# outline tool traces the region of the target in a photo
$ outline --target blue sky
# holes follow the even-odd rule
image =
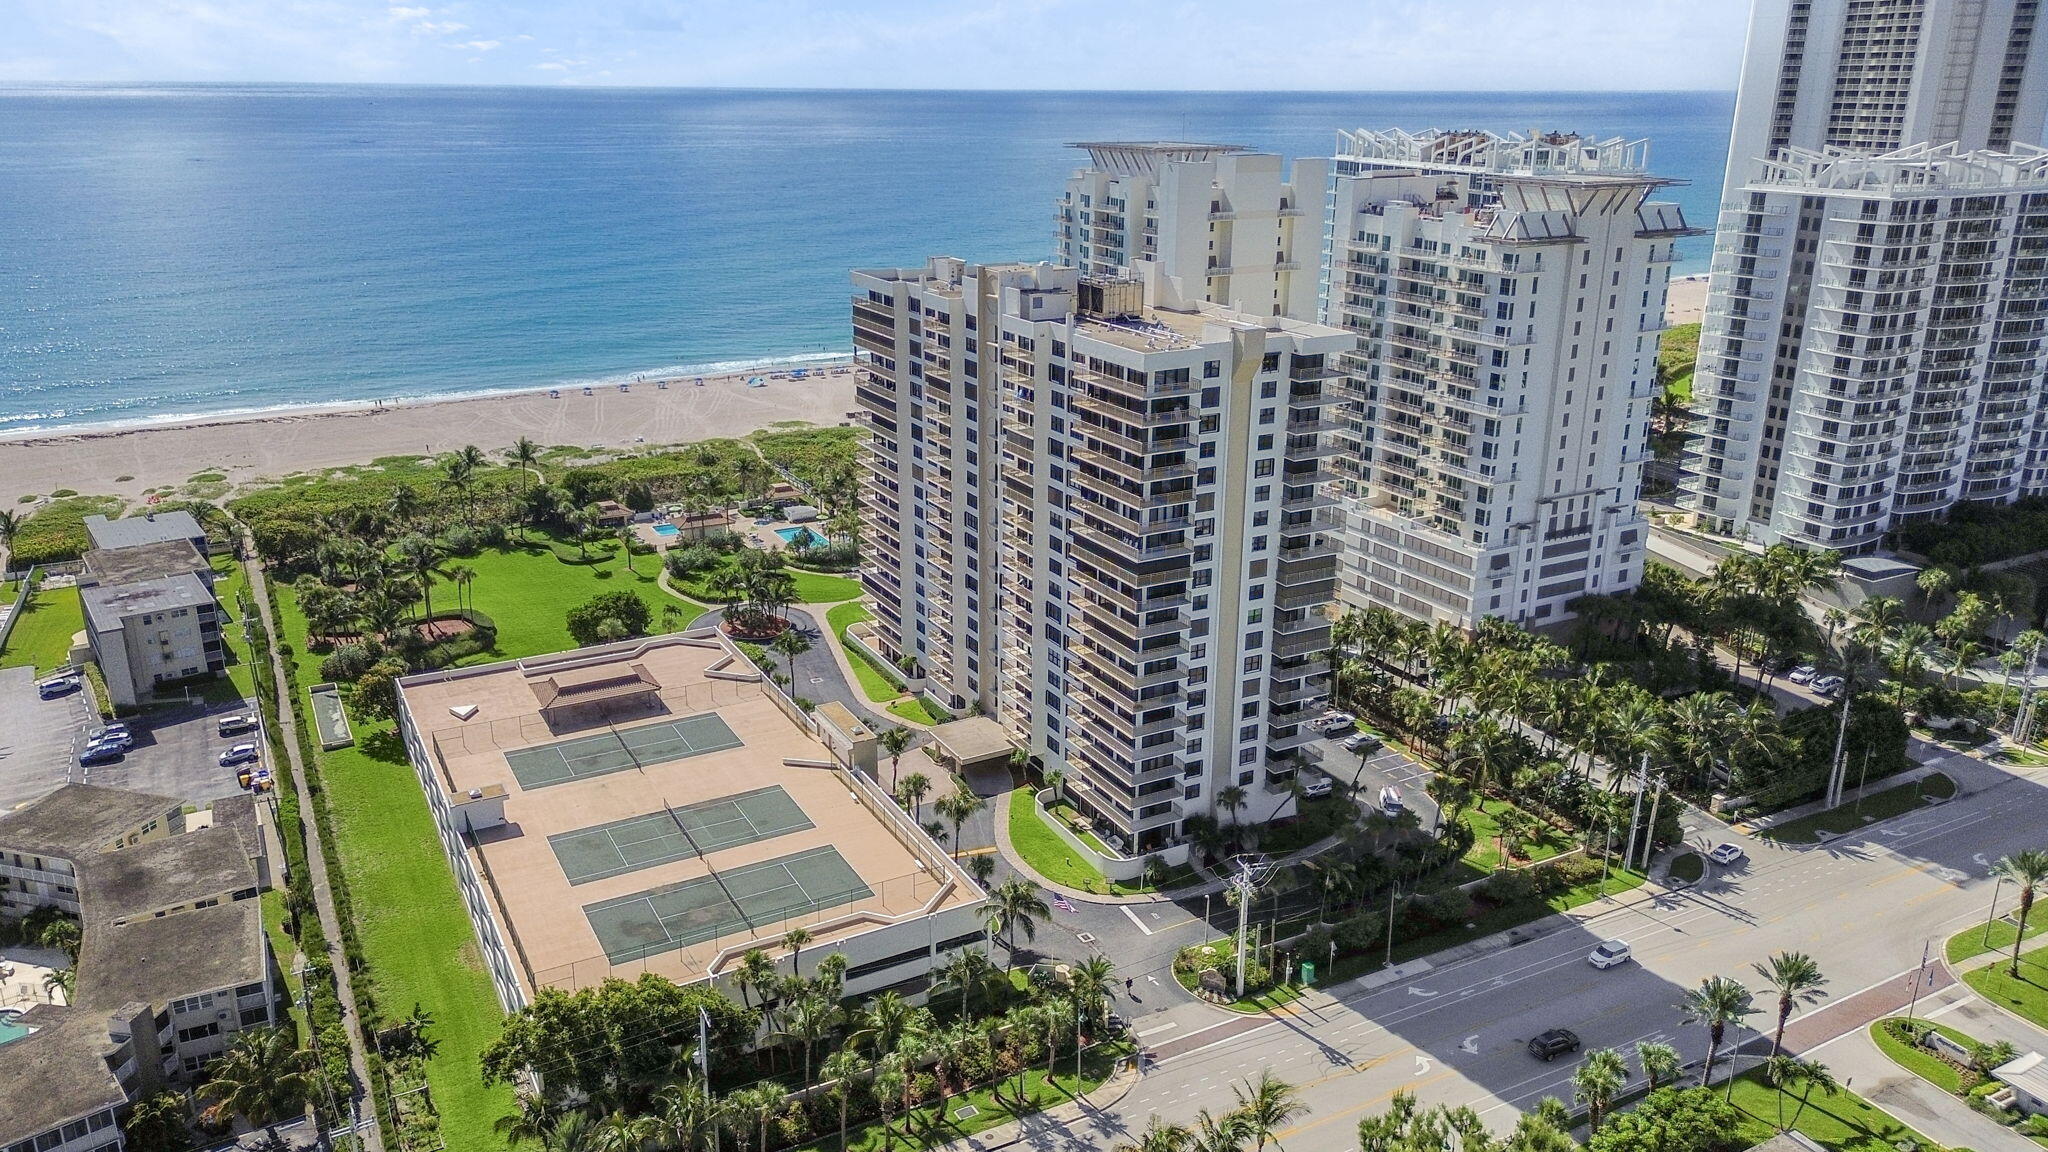
[[[396,4],[333,0],[0,0],[0,82],[169,80],[782,87],[1425,90],[1733,89],[1748,5],[1740,0],[894,0],[421,0]]]

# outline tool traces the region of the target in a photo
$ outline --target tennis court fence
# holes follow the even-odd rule
[[[498,753],[553,743],[606,731],[608,724],[621,730],[660,719],[702,714],[761,698],[758,685],[712,681],[660,692],[666,708],[660,711],[637,710],[607,717],[591,714],[577,727],[557,729],[535,714],[489,720],[478,720],[433,732],[432,745],[446,784],[448,764],[453,760]]]

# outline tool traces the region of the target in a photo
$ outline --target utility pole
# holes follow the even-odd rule
[[[1241,999],[1245,993],[1245,980],[1247,933],[1252,902],[1263,882],[1266,869],[1254,856],[1239,856],[1237,861],[1238,871],[1229,879],[1229,887],[1237,894],[1238,910],[1238,923],[1236,945],[1236,996]]]
[[[1648,753],[1644,752],[1640,757],[1636,773],[1636,788],[1632,807],[1630,831],[1625,850],[1625,857],[1632,862],[1636,850],[1638,827],[1641,814],[1641,796],[1647,788],[1647,775]]]
[[[1665,784],[1661,775],[1655,783],[1656,790],[1653,795],[1648,825],[1643,836],[1644,843],[1641,855],[1641,866],[1639,871],[1648,872],[1658,813]]]
[[[1831,809],[1840,805],[1845,782],[1846,768],[1846,733],[1850,715],[1853,696],[1853,681],[1845,678],[1842,688],[1842,704],[1836,745],[1831,762],[1831,770],[1824,808]]]

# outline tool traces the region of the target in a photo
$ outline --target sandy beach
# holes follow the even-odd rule
[[[181,486],[196,474],[221,473],[233,486],[303,471],[362,463],[384,456],[440,453],[469,443],[496,452],[524,435],[547,447],[625,448],[737,436],[786,420],[826,426],[841,424],[854,406],[852,369],[847,364],[810,369],[804,379],[772,370],[697,378],[649,379],[623,391],[615,386],[580,387],[410,404],[294,410],[256,417],[231,417],[0,440],[0,503],[63,489],[141,499],[145,490]],[[1670,281],[1668,313],[1673,324],[1699,322],[1706,302],[1707,279],[1696,275]],[[764,387],[747,386],[751,377],[763,379]]]
[[[1667,317],[1672,324],[1698,323],[1702,321],[1707,299],[1708,279],[1704,274],[1695,276],[1675,277],[1670,281],[1667,296]]]
[[[526,435],[544,446],[631,447],[740,436],[785,420],[834,427],[854,408],[854,374],[849,365],[825,365],[796,380],[789,371],[762,370],[725,376],[650,379],[623,390],[616,386],[565,387],[552,397],[550,390],[398,405],[293,410],[255,417],[235,417],[0,440],[0,502],[65,489],[139,499],[146,489],[181,485],[200,473],[222,473],[235,485],[302,471],[363,463],[384,456],[434,454],[472,443],[494,453]],[[760,378],[764,386],[749,387],[749,378]]]

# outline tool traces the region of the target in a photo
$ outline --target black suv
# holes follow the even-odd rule
[[[1547,1062],[1552,1060],[1557,1056],[1577,1052],[1581,1046],[1580,1038],[1574,1033],[1565,1029],[1551,1029],[1528,1041],[1528,1052]]]

